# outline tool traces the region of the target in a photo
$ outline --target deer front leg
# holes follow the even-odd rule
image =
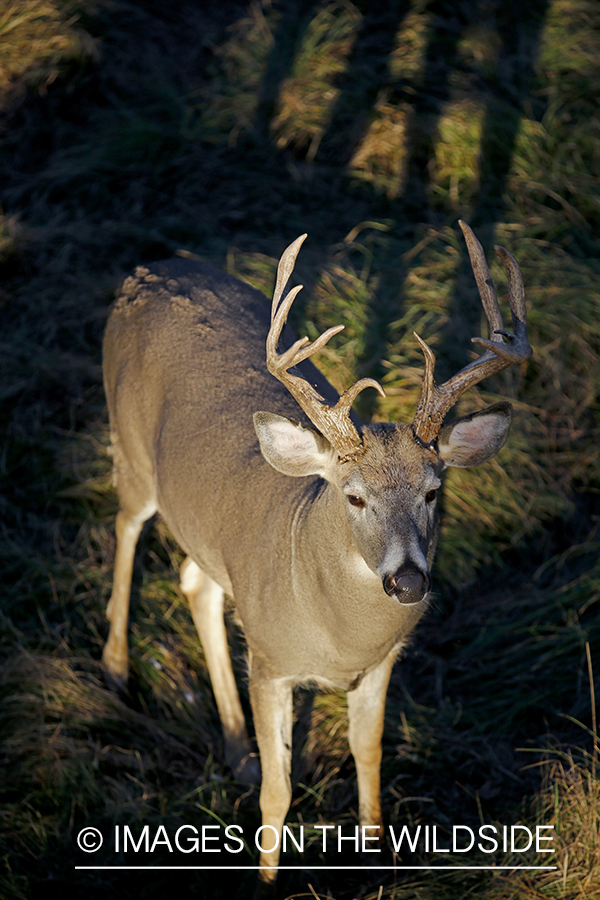
[[[230,658],[224,619],[224,591],[218,584],[201,570],[191,557],[187,557],[181,566],[180,577],[181,588],[189,603],[192,616],[201,641],[223,730],[226,762],[239,780],[248,783],[258,783],[260,779],[260,768],[256,759],[251,756],[251,748]]]
[[[349,721],[349,743],[356,765],[359,800],[359,817],[361,825],[378,826],[378,835],[380,844],[385,843],[380,798],[380,767],[382,754],[381,741],[383,732],[386,695],[392,668],[397,654],[395,649],[384,659],[382,663],[364,677],[357,688],[347,693]]]
[[[103,650],[102,659],[109,676],[119,688],[125,688],[128,677],[128,639],[127,635],[131,584],[136,544],[144,522],[155,510],[146,510],[134,516],[121,507],[116,516],[116,550],[112,593],[107,608],[107,617],[110,622],[109,636]]]
[[[271,849],[261,852],[260,865],[274,868],[261,870],[259,874],[259,896],[268,896],[268,889],[274,887],[280,853],[279,848],[284,821],[291,801],[291,787],[290,780],[292,733],[293,687],[286,679],[266,680],[255,678],[251,670],[250,679],[250,696],[262,771],[262,782],[260,796],[260,804],[263,826],[272,826],[261,831],[261,846]]]

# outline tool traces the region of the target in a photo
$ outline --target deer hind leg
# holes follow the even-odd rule
[[[359,817],[361,825],[377,826],[380,845],[385,843],[380,800],[380,767],[382,754],[381,741],[383,732],[386,695],[392,668],[397,654],[395,649],[384,659],[382,663],[364,677],[357,688],[347,693],[349,721],[349,743],[356,765],[359,799]],[[375,832],[368,832],[375,838]]]
[[[247,783],[257,783],[260,779],[260,767],[256,758],[252,756],[243,713],[231,664],[223,613],[224,607],[224,593],[222,588],[201,570],[191,557],[186,557],[180,571],[181,588],[189,603],[192,616],[202,644],[216,702],[223,729],[226,761],[238,779]]]
[[[117,542],[113,580],[113,589],[107,608],[107,617],[110,622],[109,636],[102,655],[103,662],[110,679],[120,688],[126,687],[129,665],[128,642],[127,634],[131,583],[135,550],[138,538],[144,523],[156,510],[155,504],[147,504],[134,514],[123,504],[119,510],[116,519],[116,538]]]
[[[260,804],[262,819],[261,846],[269,849],[261,851],[260,865],[271,867],[260,871],[258,896],[270,896],[269,892],[274,886],[280,854],[280,844],[283,825],[291,800],[291,786],[290,781],[292,736],[293,688],[287,679],[270,680],[254,679],[250,671],[250,696],[262,770],[262,782],[260,794]]]

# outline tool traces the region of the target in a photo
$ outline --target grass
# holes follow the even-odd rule
[[[365,374],[382,380],[387,397],[360,395],[364,418],[411,420],[419,393],[422,364],[413,329],[434,347],[442,380],[469,359],[469,338],[485,326],[456,219],[467,218],[483,241],[501,296],[506,279],[491,247],[500,242],[518,258],[526,281],[533,358],[526,366],[478,386],[458,405],[458,415],[508,396],[516,415],[508,444],[495,460],[476,470],[452,470],[446,477],[433,607],[394,673],[387,706],[382,773],[384,814],[393,827],[488,822],[556,825],[558,870],[544,873],[411,872],[398,877],[367,870],[342,876],[314,870],[325,861],[314,824],[339,824],[352,831],[358,802],[342,694],[297,694],[293,800],[288,822],[307,826],[306,872],[280,874],[281,897],[526,900],[599,898],[597,725],[590,690],[600,669],[598,526],[600,321],[598,113],[600,14],[591,0],[536,0],[525,7],[509,2],[316,3],[302,0],[226,4],[6,0],[0,11],[0,304],[2,308],[0,482],[2,597],[0,608],[0,897],[36,899],[51,881],[68,897],[156,898],[174,890],[213,898],[252,895],[253,874],[142,874],[74,872],[82,857],[74,839],[82,825],[132,829],[237,823],[250,835],[259,824],[257,791],[238,786],[224,766],[221,736],[203,655],[176,585],[181,552],[160,522],[145,531],[136,567],[131,624],[132,672],[129,695],[119,699],[106,688],[99,663],[114,556],[115,491],[112,487],[99,346],[108,309],[118,283],[134,266],[181,251],[218,264],[270,294],[279,253],[298,233],[310,232],[297,267],[303,284],[295,325],[310,335],[343,321],[347,329],[321,354],[320,365],[339,390]],[[232,625],[231,646],[247,713],[243,640]],[[496,865],[515,863],[498,851]],[[152,861],[170,861],[165,848]]]
[[[314,159],[323,136],[331,120],[331,115],[341,91],[335,84],[348,67],[348,56],[357,34],[362,18],[359,11],[352,3],[335,2],[321,7],[308,25],[288,78],[281,84],[278,107],[270,128],[276,147],[280,150],[292,147],[309,161]]]
[[[0,34],[3,50],[0,66],[0,95],[3,103],[14,102],[28,87],[44,94],[52,83],[72,64],[80,64],[96,55],[94,42],[90,35],[78,22],[83,12],[94,7],[88,0],[66,0],[62,3],[51,0],[6,0],[0,12]]]

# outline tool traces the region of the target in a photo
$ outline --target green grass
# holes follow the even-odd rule
[[[557,873],[382,873],[281,873],[280,896],[413,900],[599,898],[598,772],[586,645],[597,677],[600,666],[600,570],[598,564],[600,393],[599,162],[600,12],[591,0],[512,2],[315,3],[303,0],[223,5],[9,0],[0,8],[0,303],[4,323],[0,345],[0,560],[2,567],[0,614],[0,896],[16,900],[36,899],[51,880],[66,897],[158,898],[174,891],[213,898],[251,897],[254,877],[230,873],[139,876],[74,872],[81,859],[74,837],[85,823],[102,828],[239,822],[249,834],[259,825],[258,792],[236,784],[224,765],[221,734],[204,659],[176,581],[182,554],[160,522],[145,530],[136,564],[131,621],[132,676],[128,695],[120,699],[107,689],[100,666],[114,553],[115,492],[112,485],[99,342],[118,282],[136,265],[183,251],[227,269],[270,294],[278,256],[294,236],[309,231],[296,271],[304,286],[294,324],[311,337],[340,321],[347,327],[320,356],[319,365],[339,390],[366,374],[382,380],[388,396],[362,393],[358,407],[364,418],[411,421],[420,389],[422,362],[413,329],[434,347],[442,380],[464,365],[484,322],[456,219],[467,218],[484,244],[502,298],[506,279],[491,247],[500,242],[519,259],[526,285],[533,356],[528,364],[483,383],[460,402],[457,415],[509,397],[516,413],[509,441],[497,458],[477,470],[451,470],[445,482],[433,606],[394,673],[387,706],[382,783],[385,818],[395,826],[544,822],[557,825]],[[357,799],[343,694],[304,694],[297,696],[292,823],[355,825]],[[248,715],[243,640],[232,625],[231,646]],[[325,862],[314,830],[303,858],[313,868]]]

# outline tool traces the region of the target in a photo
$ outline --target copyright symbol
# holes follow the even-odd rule
[[[91,827],[86,827],[81,830],[77,836],[77,843],[81,851],[89,853],[95,852],[100,849],[103,843],[103,837],[101,833],[97,828]]]

